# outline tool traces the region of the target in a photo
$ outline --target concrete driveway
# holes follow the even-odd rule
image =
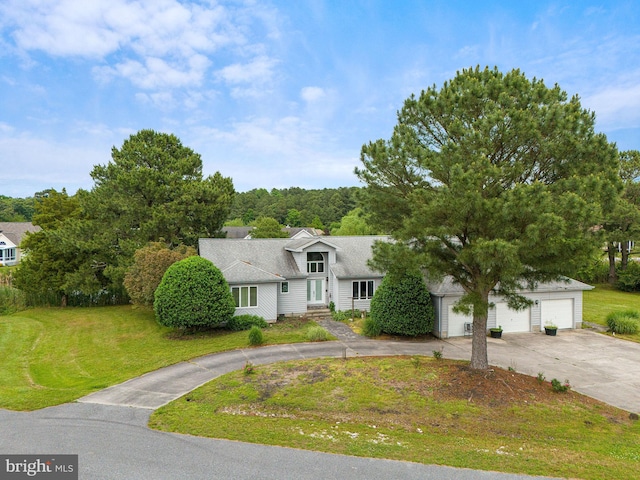
[[[78,402],[155,409],[185,394],[203,384],[225,373],[241,369],[247,361],[257,365],[289,360],[324,357],[399,355],[432,355],[434,350],[441,350],[446,358],[469,360],[471,356],[471,337],[466,337],[422,342],[408,341],[377,341],[354,335],[346,325],[324,320],[322,324],[338,337],[340,341],[304,344],[282,345],[238,350],[205,356],[162,369],[81,398]],[[541,372],[548,379],[569,380],[574,390],[630,412],[640,413],[640,344],[624,341],[586,330],[562,330],[554,337],[539,333],[504,334],[502,339],[488,339],[489,364],[505,368],[512,367],[518,372],[534,376]]]
[[[534,376],[541,372],[549,380],[556,378],[561,381],[568,379],[574,390],[630,412],[640,413],[640,344],[614,338],[588,330],[559,330],[557,336],[548,336],[543,333],[527,333],[503,334],[502,339],[488,339],[488,354],[490,364],[506,368],[512,367],[519,372]],[[444,357],[460,359],[470,359],[471,351],[471,338],[457,338],[442,341]]]

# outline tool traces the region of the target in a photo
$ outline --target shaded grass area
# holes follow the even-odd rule
[[[19,410],[32,410],[71,401],[92,392],[159,368],[206,354],[249,346],[247,332],[231,332],[224,330],[216,330],[189,335],[177,335],[170,330],[157,324],[152,310],[135,308],[131,306],[86,308],[47,308],[31,309],[7,316],[0,316],[0,357],[2,361],[0,372],[0,408]],[[294,343],[307,341],[307,330],[316,323],[304,320],[289,320],[264,329],[264,344]]]
[[[606,317],[611,313],[632,310],[640,311],[640,292],[625,292],[618,290],[611,286],[606,284],[599,284],[592,290],[583,292],[583,321],[607,326]],[[618,337],[637,342],[640,342],[640,333],[633,335],[615,335]]]
[[[324,359],[258,366],[250,376],[238,371],[224,376],[159,409],[151,415],[150,426],[157,429],[188,434],[366,457],[383,458],[495,471],[589,479],[632,479],[640,469],[640,424],[629,419],[627,413],[573,392],[554,393],[549,384],[527,376],[498,369],[493,372],[473,372],[466,363],[426,358],[388,357],[380,358]]]

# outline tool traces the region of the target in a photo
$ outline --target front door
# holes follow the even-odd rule
[[[307,280],[307,301],[308,305],[320,305],[325,303],[324,298],[325,286],[324,288],[325,278],[313,278]]]

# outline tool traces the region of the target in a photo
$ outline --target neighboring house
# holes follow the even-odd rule
[[[369,236],[337,237],[313,236],[298,231],[298,238],[264,239],[199,239],[199,251],[201,256],[211,261],[220,269],[231,288],[237,305],[236,314],[253,314],[261,316],[272,323],[281,315],[303,315],[311,308],[325,307],[332,301],[338,311],[354,308],[369,311],[371,298],[382,279],[382,274],[372,271],[367,264],[372,252],[372,246],[375,240],[388,240],[383,236]]]
[[[237,227],[226,226],[221,229],[226,235],[226,239],[251,239],[251,231],[254,227],[249,226]],[[282,229],[288,233],[290,238],[294,238],[320,236],[324,234],[322,230],[311,228],[313,227],[286,227]]]
[[[502,326],[503,332],[539,332],[545,325],[554,324],[561,329],[579,329],[582,325],[582,307],[583,291],[593,289],[593,287],[572,279],[568,278],[566,282],[560,281],[539,284],[535,291],[523,291],[519,293],[532,300],[534,304],[521,311],[515,311],[509,308],[504,298],[494,295],[490,295],[490,300],[495,306],[489,310],[487,328]],[[460,336],[471,333],[470,323],[474,320],[470,317],[453,311],[453,306],[462,296],[464,292],[461,286],[454,284],[451,278],[447,278],[442,283],[429,285],[435,311],[434,334],[441,338]]]
[[[21,256],[20,244],[28,232],[36,232],[41,230],[40,226],[35,226],[29,222],[0,222],[0,265],[11,266],[18,264]]]

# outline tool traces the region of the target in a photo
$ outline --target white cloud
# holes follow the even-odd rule
[[[224,67],[217,72],[217,76],[228,84],[259,83],[266,83],[273,77],[273,69],[277,63],[274,59],[269,58],[265,56],[260,56],[247,63],[237,63]]]
[[[311,86],[302,88],[300,95],[303,100],[309,103],[315,102],[321,99],[326,96],[325,90],[319,87]]]
[[[585,98],[581,99],[581,104],[596,113],[596,119],[600,128],[608,130],[614,130],[624,128],[635,128],[640,127],[640,79],[630,84],[614,85],[609,86]]]
[[[11,0],[0,6],[0,25],[10,32],[17,48],[21,52],[42,51],[52,56],[67,57],[80,57],[104,63],[93,68],[94,75],[104,82],[118,77],[127,79],[139,88],[148,90],[201,85],[206,72],[212,66],[211,55],[223,48],[234,48],[241,53],[265,50],[247,38],[251,30],[244,25],[260,19],[271,21],[264,8],[257,9],[253,15],[251,5],[236,4],[229,7],[210,3],[188,3],[175,0],[61,0],[53,2],[46,0]],[[247,65],[231,65],[228,70],[223,69],[223,74],[228,83],[247,82],[271,76],[275,62],[263,54]],[[267,25],[273,31],[273,25]]]
[[[236,189],[241,191],[259,187],[282,187],[299,186],[305,188],[314,188],[318,185],[337,186],[357,183],[353,171],[359,160],[359,146],[352,151],[340,145],[323,131],[311,125],[299,117],[291,116],[278,119],[258,118],[235,123],[227,130],[208,128],[195,129],[194,138],[188,143],[201,154],[205,165],[205,173],[210,174],[219,169],[223,175],[232,176]]]

